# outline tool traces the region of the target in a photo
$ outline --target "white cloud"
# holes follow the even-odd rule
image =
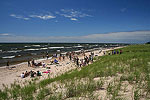
[[[47,15],[30,15],[30,17],[35,18],[39,18],[45,20],[56,18],[57,17],[49,14],[45,14]]]
[[[56,15],[62,16],[66,18],[69,18],[71,20],[76,20],[76,21],[80,19],[78,18],[91,17],[93,16],[82,12],[80,12],[84,10],[79,11],[72,9],[60,9],[60,11],[54,11],[55,15],[48,11],[43,12],[45,13],[42,13],[38,14],[40,13],[34,14],[36,13],[32,14],[26,15],[28,17],[21,16],[23,15],[10,14],[10,16],[18,19],[28,20],[34,18],[38,18],[44,20],[52,19],[56,18]]]
[[[90,43],[94,42],[105,43],[113,43],[111,42],[116,43],[144,43],[150,41],[150,31],[135,31],[131,32],[116,32],[104,34],[92,34],[84,36],[69,36],[71,37],[65,36],[56,36],[44,37],[40,37],[32,36],[34,37],[16,36],[8,36],[0,37],[0,42],[78,42],[76,43],[82,42],[86,42]]]
[[[73,18],[69,19],[71,20],[76,21],[79,19]]]
[[[0,36],[11,36],[11,34],[5,33],[0,33]]]
[[[11,14],[10,15],[10,16],[18,19],[29,20],[30,18],[25,17],[21,15]]]
[[[57,17],[50,14],[49,14],[41,15],[43,14],[39,15],[30,15],[27,17],[21,16],[23,15],[10,14],[10,16],[18,19],[28,20],[32,18],[39,18],[45,20],[56,18]]]
[[[74,19],[86,17],[92,17],[92,15],[87,14],[80,11],[79,11],[72,9],[61,9],[60,12],[56,11],[55,13],[59,15],[67,18]]]

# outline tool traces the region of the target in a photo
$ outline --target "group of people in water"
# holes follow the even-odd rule
[[[24,74],[24,71],[21,75],[21,78],[25,78],[29,76],[34,77],[36,76],[34,75],[38,76],[42,76],[41,72],[39,70],[36,72],[31,70],[31,71],[28,72],[27,70]]]

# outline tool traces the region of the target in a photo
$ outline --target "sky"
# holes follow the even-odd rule
[[[150,41],[150,0],[0,0],[0,42],[76,42],[80,42],[113,43],[144,43]]]

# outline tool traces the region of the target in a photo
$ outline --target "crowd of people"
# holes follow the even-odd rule
[[[112,50],[108,52],[108,55],[113,55],[118,54],[122,54],[122,50],[121,49],[119,50]],[[105,56],[105,53],[104,54]]]
[[[73,62],[79,67],[88,65],[88,64],[93,62],[94,54],[94,52],[91,52],[89,56],[85,55],[85,52],[81,51],[83,52],[77,52],[71,51],[73,52],[68,52],[65,54],[60,54],[62,53],[58,54],[53,54],[53,58],[55,59],[50,61],[52,65],[53,64],[58,64],[60,63],[58,62],[63,60],[63,62],[66,58]],[[46,65],[43,61],[43,63],[39,62],[41,63],[36,63],[35,60],[31,60],[33,61],[28,61],[28,65],[29,67],[33,66],[31,67],[36,66],[41,66],[46,67]],[[85,58],[81,58],[78,56],[83,55],[84,57]]]
[[[66,56],[70,61],[72,61],[79,67],[88,65],[90,61],[92,64],[94,56],[94,52],[90,52],[92,53],[88,56],[86,56],[84,52],[80,52],[76,53],[74,52],[70,52],[72,53],[67,53]],[[79,58],[79,56],[80,54],[84,56],[84,58]]]
[[[78,67],[80,67],[88,65],[89,63],[93,63],[94,56],[97,56],[93,54],[95,53],[91,51],[92,52],[88,55],[85,55],[85,52],[81,51],[83,52],[68,52],[65,54],[60,54],[62,53],[58,54],[53,54],[53,57],[51,57],[55,59],[50,61],[52,65],[53,64],[58,64],[60,63],[58,62],[63,60],[64,61],[65,59],[69,59],[71,62],[75,62],[73,63]],[[43,62],[36,63],[35,60],[31,60],[33,61],[28,61],[28,66],[30,67],[32,67],[43,66],[41,67],[46,68],[46,64]],[[37,76],[39,76],[42,74],[38,71],[36,72],[32,71],[28,72],[26,70],[26,72],[21,74],[21,77],[24,78],[30,75],[32,76],[30,77],[34,77],[37,73]],[[105,54],[109,55],[122,54],[122,50],[112,50],[107,52],[105,51],[100,50],[99,53],[103,52],[104,55],[107,55]],[[48,55],[47,58],[48,60]],[[82,56],[84,57],[81,57]]]
[[[43,66],[45,69],[46,65],[44,62],[42,62],[36,63],[35,60],[30,61],[29,59],[28,61],[28,67],[34,67]]]
[[[30,70],[32,71],[27,72],[29,71],[27,71],[24,73],[25,72],[21,73],[21,78],[25,78],[29,76],[34,77],[36,76],[34,75],[38,76],[42,76],[41,72],[38,70],[37,72]]]

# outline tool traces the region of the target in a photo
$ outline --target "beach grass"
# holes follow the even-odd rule
[[[150,99],[150,45],[148,44],[143,44],[141,45],[131,45],[124,48],[120,48],[123,50],[123,54],[109,55],[101,56],[93,63],[87,66],[82,67],[81,70],[76,69],[70,72],[67,72],[61,75],[54,78],[48,78],[43,80],[39,82],[38,83],[33,81],[29,84],[22,87],[21,86],[17,84],[13,84],[11,88],[9,90],[7,87],[3,90],[0,90],[0,99],[4,100],[11,99],[17,100],[21,98],[23,100],[32,100],[36,99],[39,100],[43,100],[47,98],[50,100],[58,100],[77,97],[77,98],[82,97],[90,99],[90,98],[95,99],[99,97],[98,95],[95,95],[95,91],[103,92],[105,90],[106,94],[105,98],[112,100],[117,100],[126,99],[130,98],[135,100],[139,100],[143,98],[146,99]],[[56,82],[57,86],[49,86],[50,84],[54,84]],[[97,77],[99,81],[94,81]]]

